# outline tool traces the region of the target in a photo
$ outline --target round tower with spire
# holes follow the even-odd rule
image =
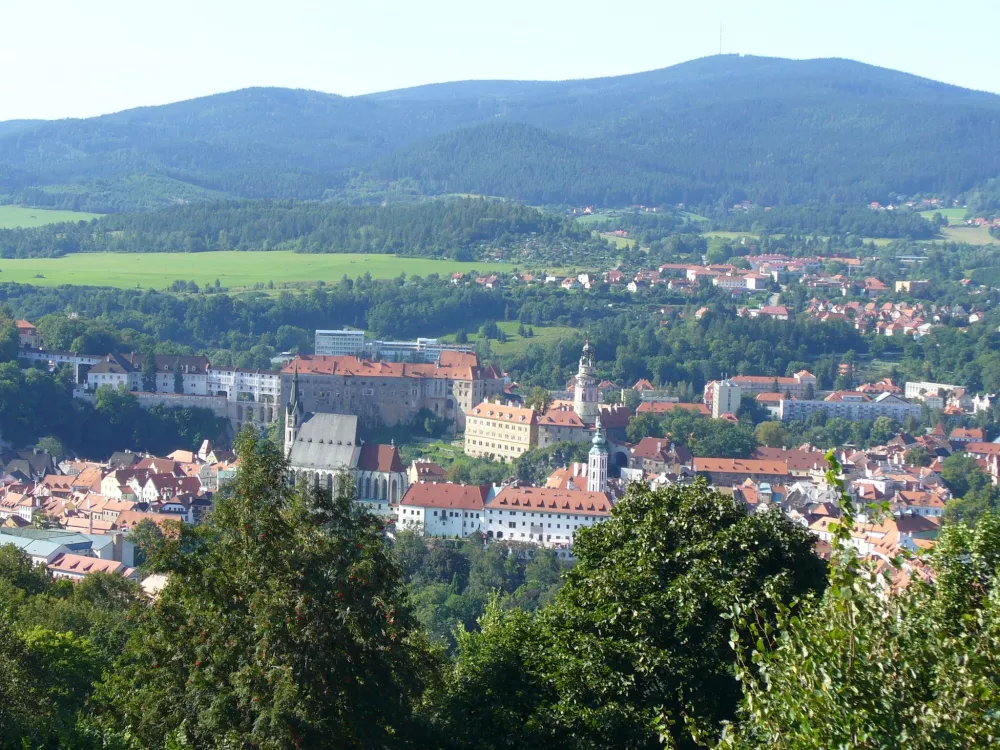
[[[599,413],[595,425],[595,433],[588,456],[587,489],[592,492],[606,492],[608,484],[608,454],[607,445],[600,419]]]
[[[286,405],[285,418],[284,451],[286,456],[290,455],[291,450],[296,438],[298,431],[304,421],[304,413],[301,401],[299,397],[299,385],[297,364],[295,365],[289,399]]]
[[[574,411],[585,424],[594,424],[599,415],[599,398],[594,365],[594,355],[593,348],[588,338],[583,348],[577,373],[574,379]]]

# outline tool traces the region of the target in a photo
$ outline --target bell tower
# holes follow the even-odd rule
[[[574,379],[574,411],[585,424],[594,424],[599,414],[598,391],[596,383],[593,348],[588,339],[585,343],[579,363],[578,371]]]
[[[598,414],[595,426],[596,430],[588,456],[587,489],[592,492],[606,492],[608,484],[608,454],[606,441]]]

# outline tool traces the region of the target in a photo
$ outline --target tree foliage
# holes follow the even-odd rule
[[[659,747],[658,728],[666,721],[673,741],[689,746],[683,726],[684,715],[709,724],[734,715],[741,689],[733,674],[727,614],[735,601],[766,601],[765,590],[787,602],[822,585],[822,563],[812,554],[812,538],[776,513],[748,516],[741,506],[699,484],[653,491],[633,485],[607,522],[577,533],[574,550],[578,560],[553,603],[532,616],[492,605],[481,622],[481,633],[460,633],[458,659],[435,703],[435,719],[458,748],[532,747],[577,748]]]
[[[285,484],[286,463],[278,448],[247,431],[237,441],[242,466],[204,527],[185,528],[163,544],[151,567],[169,573],[171,580],[155,603],[145,610],[114,674],[102,685],[102,729],[132,747],[157,748],[187,743],[210,747],[404,747],[413,741],[412,709],[435,662],[405,601],[399,574],[382,543],[380,521],[355,511],[347,482],[334,492],[293,490]]]

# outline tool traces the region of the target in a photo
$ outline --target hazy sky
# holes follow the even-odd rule
[[[724,51],[798,58],[837,56],[856,59],[978,89],[1000,92],[1000,56],[995,38],[1000,21],[999,0],[967,0],[955,6],[927,0],[627,0],[503,0],[269,0],[0,0],[0,119],[82,117],[253,86],[301,87],[348,95],[448,80],[495,78],[558,79],[620,74],[659,68],[718,52],[721,20]]]

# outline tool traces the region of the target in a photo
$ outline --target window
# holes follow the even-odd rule
[[[509,528],[516,528],[516,522],[514,521],[509,521],[508,524]]]

